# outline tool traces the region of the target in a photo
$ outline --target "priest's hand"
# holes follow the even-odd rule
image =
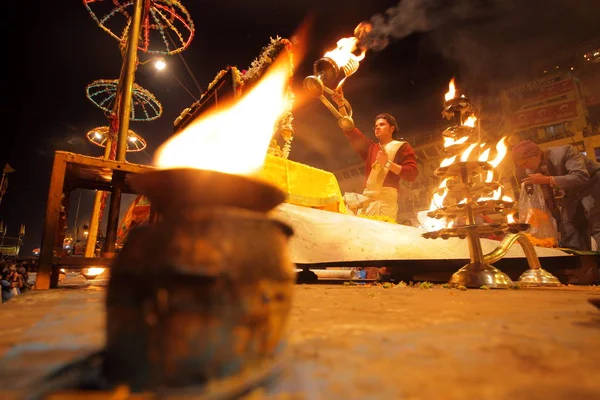
[[[553,176],[547,176],[539,173],[535,173],[528,176],[522,180],[522,183],[530,184],[547,185],[555,185],[555,181]]]
[[[345,105],[345,100],[343,91],[341,87],[335,90],[331,95],[332,99],[336,104],[339,108],[344,107]]]
[[[376,159],[376,163],[377,163],[383,166],[388,162],[388,155],[386,151],[382,149],[380,149],[377,155]]]

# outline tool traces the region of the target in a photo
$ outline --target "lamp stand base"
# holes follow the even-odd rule
[[[449,282],[450,286],[463,286],[469,288],[480,288],[483,286],[496,289],[506,289],[514,287],[515,285],[511,279],[504,273],[491,265],[483,263],[473,262],[466,265],[453,274]]]
[[[520,277],[518,281],[522,287],[557,287],[562,286],[561,282],[552,274],[545,270],[540,268],[534,269],[529,269],[523,273]]]

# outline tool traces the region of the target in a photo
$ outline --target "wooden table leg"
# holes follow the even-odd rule
[[[58,233],[60,208],[62,203],[63,189],[66,170],[66,159],[60,154],[55,153],[49,190],[47,203],[42,241],[39,259],[39,267],[37,273],[35,287],[36,290],[44,290],[50,288],[50,281],[52,270],[52,262],[56,239]]]

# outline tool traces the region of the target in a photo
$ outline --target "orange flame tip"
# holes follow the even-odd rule
[[[261,170],[274,130],[274,125],[288,106],[286,93],[291,75],[289,67],[283,58],[279,58],[250,92],[235,103],[202,115],[178,134],[170,139],[159,148],[155,157],[155,165],[162,169],[185,168],[203,169],[242,175],[251,175]]]
[[[449,101],[455,98],[456,95],[455,78],[452,78],[449,83],[449,89],[447,93],[445,95],[445,101]]]

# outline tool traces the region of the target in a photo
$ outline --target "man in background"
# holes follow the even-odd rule
[[[559,246],[577,250],[590,250],[591,246],[590,236],[594,239],[600,250],[600,173],[600,164],[586,157],[574,146],[570,145],[551,147],[542,149],[535,143],[529,140],[524,140],[511,149],[513,161],[517,167],[517,178],[524,184],[542,185],[548,205],[555,215],[560,235]],[[556,199],[552,198],[553,189],[559,189],[565,193],[557,207],[553,205]],[[577,218],[578,211],[585,212],[585,218]]]

